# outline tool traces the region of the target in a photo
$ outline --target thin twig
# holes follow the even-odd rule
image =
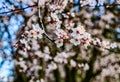
[[[113,7],[120,6],[120,4],[101,4],[97,5],[99,4],[91,5],[89,4],[83,5],[79,3],[77,4],[74,4],[74,6],[78,6],[78,5],[82,8],[85,7],[106,7],[104,8]]]
[[[28,8],[34,7],[38,5],[31,5],[33,6],[28,6],[21,9],[17,9],[4,12],[1,12],[0,14],[4,14],[14,12],[22,11]]]
[[[78,4],[74,4],[75,6],[79,5],[81,7],[105,7],[106,8],[111,7],[120,6],[120,4],[108,4],[110,5],[106,4],[100,5],[102,4],[92,6],[88,4],[89,5],[85,5],[81,6],[83,5],[79,3]],[[25,9],[32,7],[39,6],[37,5],[33,5],[31,6],[25,7],[21,9],[17,9],[4,12],[1,12],[0,14],[4,14],[14,12],[23,11]]]
[[[45,28],[41,19],[40,20],[41,24],[43,31],[44,29],[44,34],[49,40],[53,42],[54,40],[48,36],[46,32],[45,33]]]
[[[39,2],[40,4],[39,0],[38,1],[38,13],[39,17],[38,15],[40,22],[40,24],[44,32],[44,34],[51,42],[55,41],[49,37],[45,31],[45,26],[43,25],[42,18],[41,16]]]

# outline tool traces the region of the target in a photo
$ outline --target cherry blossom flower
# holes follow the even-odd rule
[[[58,48],[62,46],[63,46],[63,39],[57,39],[55,42]]]
[[[67,20],[66,19],[65,24],[66,29],[70,30],[71,29],[74,27],[75,23],[72,21]]]
[[[76,46],[80,44],[80,40],[78,38],[74,38],[69,41],[74,44]]]
[[[72,30],[73,32],[71,34],[72,37],[75,37],[79,39],[84,38],[82,36],[85,32],[85,30],[83,26],[79,25],[77,28],[73,28]]]
[[[56,34],[58,38],[64,39],[68,39],[67,33],[63,30],[62,29],[58,29],[55,31],[55,35]]]
[[[30,38],[34,38],[37,39],[37,38],[36,34],[34,30],[30,30],[29,36]]]
[[[76,67],[76,62],[74,60],[70,60],[70,63],[72,67]]]
[[[57,67],[56,63],[52,62],[48,65],[48,69],[50,70],[54,70],[58,68]]]
[[[28,33],[28,37],[36,39],[38,38],[41,39],[42,37],[42,35],[44,32],[39,26],[38,24],[34,25],[35,24],[32,25],[33,29],[29,31],[31,32]]]
[[[68,64],[66,63],[68,63],[67,58],[69,57],[67,53],[63,52],[59,53],[56,53],[58,54],[54,57],[54,61],[58,63]]]
[[[89,70],[89,68],[88,64],[86,64],[85,63],[84,68],[85,71]]]
[[[21,38],[20,43],[24,44],[26,49],[30,50],[30,46],[28,45],[28,41],[24,39],[22,39]]]
[[[35,31],[35,35],[34,38],[35,36],[38,37],[40,40],[42,37],[43,32],[44,34],[44,30],[42,30],[39,26],[39,24],[34,25],[33,23],[33,31]]]

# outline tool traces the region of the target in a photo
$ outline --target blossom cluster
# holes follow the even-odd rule
[[[35,40],[40,39],[42,39],[44,31],[43,29],[39,27],[39,24],[32,24],[32,29],[29,31],[25,31],[25,33],[21,35],[22,39],[21,38],[19,42],[21,42],[19,43],[25,46],[22,46],[23,51],[24,50],[28,49],[29,51],[31,49],[30,44],[33,48],[35,46],[31,44],[34,43],[35,45]],[[16,45],[18,44],[14,45],[19,48],[20,46],[21,45]]]

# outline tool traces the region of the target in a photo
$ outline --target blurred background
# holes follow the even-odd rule
[[[32,0],[10,0],[0,0],[0,82],[12,82],[14,78],[15,80],[15,82],[30,82],[24,78],[25,76],[17,72],[16,71],[15,66],[14,55],[16,55],[16,48],[13,47],[16,42],[17,38],[18,40],[17,36],[16,36],[21,28],[24,27],[25,23],[28,19],[28,17],[24,14],[28,14],[31,13],[32,9],[32,8],[28,6],[28,2],[29,4]],[[120,39],[120,14],[119,16],[120,10],[120,4],[115,4],[116,0],[103,0],[103,4],[105,4],[106,5],[101,5],[101,3],[98,3],[97,0],[94,0],[94,4],[87,5],[83,6],[80,5],[80,0],[74,0],[74,8],[75,12],[77,15],[76,20],[78,20],[84,25],[90,28],[85,28],[87,29],[91,29],[87,31],[89,32],[94,36],[92,37],[97,37],[101,38],[101,36],[110,40],[114,42],[114,41],[119,43]],[[77,80],[79,81],[71,80],[65,80],[65,82],[91,82],[89,81],[91,80]],[[91,81],[92,82],[120,82],[120,80],[96,81]],[[109,54],[119,54],[119,49],[116,50],[116,52],[107,53]],[[51,80],[47,82],[64,82],[62,81],[58,81]],[[77,72],[74,71],[77,69],[73,68],[75,69],[71,71],[74,72],[70,74],[74,74],[73,75]],[[93,53],[97,51],[99,55],[99,50],[96,49]],[[88,62],[87,59],[84,59],[83,62]],[[75,75],[75,76],[71,77],[74,78],[79,77]],[[86,75],[86,79],[87,78],[89,77],[89,72],[87,77]],[[95,77],[90,75],[90,78]],[[76,49],[78,49],[78,47],[73,47]],[[14,10],[14,6],[17,10]],[[117,61],[117,63],[120,63],[120,61]],[[93,63],[94,61],[90,61],[91,64],[91,62]],[[35,82],[40,82],[38,81],[32,81]],[[99,57],[97,61],[98,63],[99,59]],[[93,59],[91,58],[93,60],[95,59],[93,57]],[[81,77],[82,79],[82,76],[78,76]],[[22,9],[22,10],[18,10],[20,9]],[[94,30],[93,32],[91,31]],[[119,75],[120,77],[120,74],[118,74]],[[101,30],[102,28],[102,32]],[[108,59],[104,59],[106,60]],[[104,61],[106,62],[108,61]],[[71,72],[67,72],[69,73]],[[17,78],[16,76],[17,74]],[[70,78],[69,76],[68,78]],[[113,77],[112,79],[114,79]],[[42,80],[41,82],[43,82]],[[107,6],[108,5],[110,6]],[[119,59],[119,56],[118,57]],[[110,61],[111,63],[111,60]],[[104,66],[103,67],[104,69]]]

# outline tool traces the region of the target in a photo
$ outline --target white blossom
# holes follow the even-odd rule
[[[89,70],[89,65],[87,64],[84,65],[84,69],[85,71]]]
[[[80,44],[80,40],[78,38],[74,38],[69,41],[74,44],[76,46]]]
[[[70,60],[70,63],[72,67],[76,67],[76,62],[74,60]]]
[[[55,42],[58,48],[62,46],[63,46],[63,39],[57,39]]]

